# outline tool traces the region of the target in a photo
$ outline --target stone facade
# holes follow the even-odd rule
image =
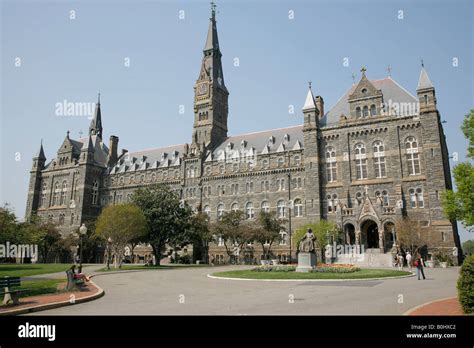
[[[432,227],[425,237],[429,248],[460,247],[455,221],[446,220],[442,214],[440,196],[443,191],[452,187],[446,142],[436,103],[435,90],[423,66],[415,97],[389,77],[381,80],[368,80],[363,68],[360,81],[349,89],[333,108],[325,113],[323,97],[314,95],[310,86],[302,112],[303,125],[235,136],[227,136],[228,92],[224,79],[214,11],[211,17],[200,72],[195,85],[194,112],[194,127],[191,143],[130,153],[125,150],[118,154],[118,137],[111,135],[108,148],[103,141],[102,119],[99,99],[87,138],[73,140],[67,135],[55,158],[47,163],[42,147],[33,159],[27,204],[26,217],[36,214],[58,223],[63,233],[73,232],[85,221],[95,219],[103,206],[128,201],[136,188],[159,182],[167,183],[190,205],[209,214],[213,222],[225,211],[240,209],[252,220],[261,209],[273,211],[286,218],[291,214],[292,232],[304,223],[327,219],[334,222],[345,232],[347,242],[386,252],[391,248],[395,237],[393,224],[405,214],[423,226]],[[274,257],[286,260],[290,251],[288,234],[283,233],[283,241],[273,248]],[[216,263],[228,262],[228,256],[221,242],[210,247],[211,258]],[[258,246],[250,246],[240,254],[249,262],[259,260],[261,253]]]

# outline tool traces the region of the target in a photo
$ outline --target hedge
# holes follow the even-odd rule
[[[460,275],[457,283],[458,295],[459,301],[463,309],[464,313],[469,314],[474,313],[474,255],[471,255],[465,259],[460,270]]]

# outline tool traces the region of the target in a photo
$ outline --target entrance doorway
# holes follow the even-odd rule
[[[355,229],[353,224],[349,223],[348,223],[344,226],[345,234],[346,244],[353,245],[355,244]]]
[[[377,224],[373,221],[371,220],[367,220],[362,224],[361,229],[362,234],[365,240],[364,240],[366,248],[370,249],[371,248],[379,248],[379,239],[378,228]]]

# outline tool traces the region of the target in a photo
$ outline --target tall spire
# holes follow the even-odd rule
[[[422,60],[422,66],[421,70],[418,84],[417,89],[418,90],[430,88],[434,88],[434,87],[429,77],[425,68],[424,69],[424,64]]]
[[[39,150],[35,156],[34,158],[42,159],[45,160],[46,158],[44,153],[43,144],[43,140],[41,139],[40,149]]]
[[[309,87],[308,91],[303,108],[303,111],[316,108],[316,106],[313,93],[312,92],[311,86],[311,82],[309,82]]]
[[[89,129],[89,135],[96,135],[102,138],[102,133],[103,131],[101,118],[100,97],[100,92],[98,95],[98,101],[97,101],[95,110]]]
[[[206,43],[204,49],[204,51],[213,50],[219,50],[219,46],[218,39],[216,24],[215,13],[216,6],[214,2],[211,2],[211,16],[209,26]]]

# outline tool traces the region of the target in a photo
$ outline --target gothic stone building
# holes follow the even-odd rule
[[[368,80],[363,68],[360,82],[352,85],[331,109],[326,110],[322,96],[314,96],[310,85],[302,111],[302,125],[228,137],[228,90],[225,84],[214,11],[210,20],[199,76],[194,87],[194,126],[191,143],[130,153],[125,150],[118,154],[118,136],[110,136],[108,147],[104,142],[100,99],[97,104],[87,137],[75,141],[67,135],[54,158],[47,163],[42,146],[33,160],[27,203],[26,218],[36,214],[57,223],[65,234],[76,231],[82,222],[96,218],[104,206],[128,201],[136,188],[159,182],[169,184],[189,205],[206,212],[214,221],[226,211],[241,209],[252,220],[260,210],[277,212],[283,218],[291,214],[293,231],[304,223],[326,219],[334,222],[344,231],[347,243],[363,245],[367,249],[387,254],[396,238],[395,222],[405,215],[429,231],[424,237],[430,249],[460,247],[456,223],[443,217],[439,194],[452,187],[446,141],[437,107],[435,91],[426,71],[422,66],[415,97],[390,77],[378,80]],[[288,234],[283,232],[282,242],[273,249],[276,258],[287,259],[290,250]],[[221,239],[209,250],[217,262],[227,262],[227,256]],[[261,256],[258,247],[247,251],[244,257],[255,260]]]

